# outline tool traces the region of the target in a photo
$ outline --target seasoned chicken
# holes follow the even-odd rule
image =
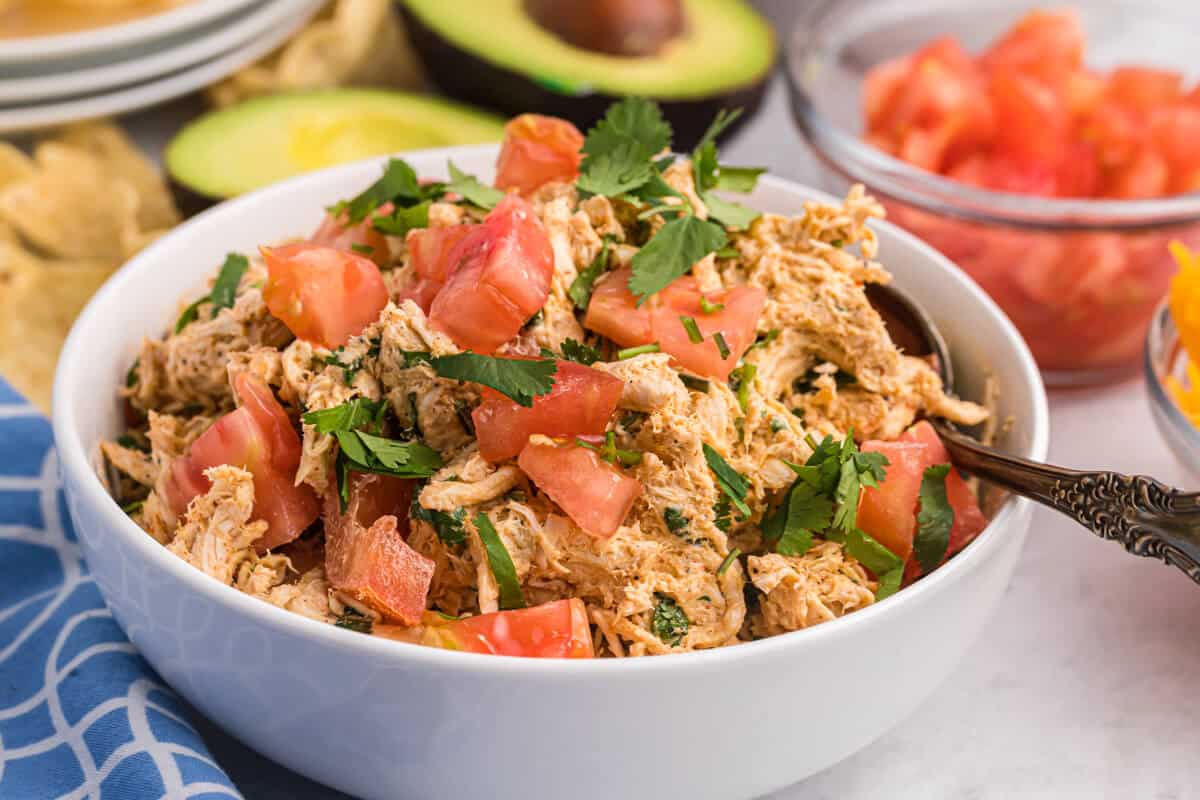
[[[758,636],[771,636],[812,626],[844,615],[874,602],[876,586],[862,566],[847,555],[838,543],[821,541],[801,557],[772,554],[748,557],[751,583],[763,593],[759,613],[752,621],[752,632]]]

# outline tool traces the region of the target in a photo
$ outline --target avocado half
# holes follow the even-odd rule
[[[268,95],[202,115],[183,128],[168,145],[163,157],[176,203],[185,214],[193,214],[213,204],[294,175],[340,163],[406,150],[501,141],[505,120],[452,102],[408,93],[366,89],[333,89]]]
[[[692,148],[719,109],[742,107],[745,112],[738,123],[746,121],[759,106],[775,59],[775,36],[769,24],[743,0],[684,0],[685,31],[652,56],[617,56],[573,46],[538,24],[529,14],[522,0],[398,0],[412,44],[424,63],[426,74],[446,95],[513,114],[531,111],[568,118],[586,131],[615,99],[632,94],[658,101],[675,131],[677,149]]]

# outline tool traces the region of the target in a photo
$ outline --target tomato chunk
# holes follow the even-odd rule
[[[263,297],[272,315],[279,319],[298,337],[331,349],[341,346],[375,320],[388,301],[388,292],[378,268],[373,262],[355,253],[307,243],[300,243],[262,249],[269,275],[263,289]]]
[[[620,379],[594,368],[559,359],[551,393],[535,398],[531,407],[524,407],[505,396],[486,387],[482,389],[483,402],[472,412],[480,453],[488,461],[501,461],[518,455],[533,434],[560,437],[603,434],[620,398],[624,385]]]
[[[517,195],[509,195],[490,212],[481,225],[475,226],[454,248],[449,258],[450,272],[446,282],[431,304],[429,318],[431,325],[449,335],[461,348],[488,355],[518,334],[521,327],[545,304],[553,271],[553,254],[547,233],[531,206]]]
[[[954,511],[955,518],[950,534],[946,557],[952,556],[972,541],[986,528],[988,521],[980,509],[975,495],[957,470],[951,467],[946,479],[947,500]],[[950,463],[949,455],[933,427],[927,421],[920,421],[913,426],[900,437],[899,441],[925,444],[927,450],[925,467]]]
[[[540,490],[544,492],[586,533],[603,539],[613,535],[623,522],[642,489],[640,482],[602,459],[592,450],[570,443],[551,443],[535,440],[525,445],[518,459],[518,465]]]
[[[572,598],[545,603],[531,608],[496,612],[452,621],[435,620],[425,633],[421,643],[455,650],[489,654],[539,658],[593,658],[594,654],[586,609],[581,599]]]
[[[382,615],[385,620],[411,626],[420,623],[435,566],[434,562],[412,549],[405,541],[400,519],[407,525],[407,514],[378,516],[368,527],[360,521],[374,514],[361,506],[378,502],[379,496],[372,497],[368,484],[361,484],[344,513],[340,510],[340,500],[336,488],[332,488],[325,500],[325,570],[331,585]]]
[[[595,287],[584,321],[585,326],[627,347],[658,342],[663,352],[671,355],[680,368],[704,377],[726,380],[744,351],[753,343],[766,296],[761,287],[741,286],[716,292],[702,293],[695,278],[690,276],[681,277],[638,307],[636,296],[626,287],[632,270],[622,269],[609,274]],[[692,342],[680,317],[692,317],[703,338],[700,342]],[[723,336],[730,354],[722,358],[715,336],[718,332]],[[702,298],[708,303],[724,307],[706,314],[701,305]]]
[[[401,290],[399,299],[412,299],[428,314],[434,299],[449,277],[452,270],[451,256],[456,246],[466,238],[475,225],[462,224],[433,228],[421,228],[410,231],[406,237],[408,260],[417,277],[413,283]]]
[[[319,510],[317,500],[310,487],[293,485],[301,454],[300,439],[283,409],[265,384],[250,373],[240,373],[235,380],[235,390],[242,403],[241,407],[221,417],[192,443],[187,453],[171,463],[164,490],[168,504],[176,515],[182,514],[191,500],[209,489],[211,484],[203,472],[209,468],[225,464],[241,467],[253,474],[255,490],[253,517],[268,522],[268,532],[254,544],[258,550],[263,551],[292,541],[317,519]]]
[[[385,235],[374,229],[370,218],[354,225],[349,224],[347,212],[337,215],[327,214],[325,219],[315,232],[307,240],[313,244],[364,255],[381,267],[388,263],[390,256],[390,249]],[[390,214],[393,207],[390,202],[378,208],[377,214]]]
[[[922,476],[928,457],[928,451],[923,443],[867,441],[861,447],[862,452],[879,452],[887,457],[886,477],[878,487],[866,487],[861,493],[857,517],[857,526],[906,562],[911,557],[916,526],[916,513]]]
[[[350,472],[347,511],[359,525],[370,528],[380,517],[391,515],[398,518],[398,526],[402,534],[407,535],[409,509],[414,490],[414,481],[397,477],[366,473]]]
[[[529,194],[544,184],[553,181],[571,182],[577,177],[584,137],[571,122],[559,118],[527,113],[518,116],[509,121],[505,127],[505,136],[497,162],[495,186],[502,189],[515,189],[524,194]]]

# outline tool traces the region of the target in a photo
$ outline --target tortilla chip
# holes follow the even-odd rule
[[[0,350],[0,373],[19,391],[43,411],[49,412],[52,381],[58,354],[75,318],[95,291],[112,272],[112,265],[90,259],[72,262],[40,260],[11,243],[0,242],[0,338],[5,344]]]
[[[67,127],[56,137],[58,142],[82,149],[98,159],[100,166],[115,180],[124,180],[132,184],[139,197],[137,222],[141,229],[154,229],[170,227],[180,222],[180,216],[163,176],[153,163],[147,159],[121,129],[107,121],[91,121]]]
[[[375,86],[399,88],[419,88],[422,83],[419,62],[410,47],[400,19],[389,0],[335,0],[292,39],[270,55],[208,89],[208,98],[215,106],[222,107],[256,96],[286,90],[326,88],[341,86]]]

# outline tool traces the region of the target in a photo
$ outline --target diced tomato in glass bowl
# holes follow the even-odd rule
[[[830,189],[843,190],[847,180],[862,183],[883,203],[889,218],[943,252],[981,285],[1015,322],[1051,384],[1102,382],[1131,374],[1138,363],[1147,327],[1175,269],[1166,245],[1175,238],[1193,246],[1200,243],[1200,89],[1195,83],[1194,44],[1182,31],[1194,29],[1194,17],[1145,10],[1133,0],[1072,3],[1069,9],[1049,7],[1023,15],[1003,0],[915,10],[906,0],[844,0],[813,13],[789,57],[793,108],[800,127],[825,166]],[[1146,25],[1135,35],[1109,22],[1122,9]],[[1088,49],[1104,55],[1093,63]]]

